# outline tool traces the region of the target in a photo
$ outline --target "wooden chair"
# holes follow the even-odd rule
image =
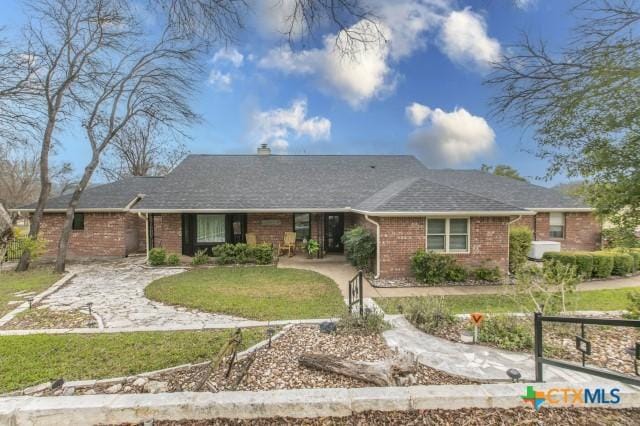
[[[278,254],[280,256],[286,251],[288,252],[288,256],[291,257],[295,254],[296,236],[296,232],[285,232],[284,235],[283,241],[279,243]]]
[[[257,244],[257,238],[255,233],[246,233],[245,236],[246,240],[246,244],[249,246],[256,246]]]

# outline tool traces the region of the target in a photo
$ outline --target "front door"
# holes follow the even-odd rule
[[[344,215],[341,213],[329,213],[325,215],[325,250],[328,252],[342,252],[343,250],[342,238],[344,230]]]

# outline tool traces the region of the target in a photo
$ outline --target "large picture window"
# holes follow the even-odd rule
[[[197,234],[196,243],[225,243],[225,214],[197,214]]]
[[[294,216],[294,230],[296,233],[296,239],[299,240],[307,239],[308,241],[311,237],[311,230],[310,213],[301,213],[303,214],[295,213]]]
[[[552,238],[556,238],[560,239],[564,238],[565,234],[565,217],[564,213],[560,212],[550,212],[550,229],[549,236]]]
[[[469,252],[469,218],[453,218],[449,219],[439,218],[437,219],[427,219],[427,236],[426,247],[428,251],[451,252]]]

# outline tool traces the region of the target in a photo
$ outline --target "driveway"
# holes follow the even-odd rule
[[[115,261],[72,265],[69,269],[77,274],[73,279],[62,288],[42,301],[43,305],[55,310],[86,309],[87,303],[92,302],[92,311],[100,316],[106,328],[162,327],[181,328],[190,328],[213,327],[223,324],[228,324],[242,319],[234,317],[194,311],[181,307],[175,307],[152,301],[144,297],[144,288],[154,280],[182,272],[182,269],[144,268],[144,258],[128,258]]]

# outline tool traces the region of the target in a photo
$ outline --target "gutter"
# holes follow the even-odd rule
[[[376,274],[373,278],[378,279],[380,275],[380,225],[369,217],[366,213],[364,216],[365,220],[375,225],[376,227]]]

